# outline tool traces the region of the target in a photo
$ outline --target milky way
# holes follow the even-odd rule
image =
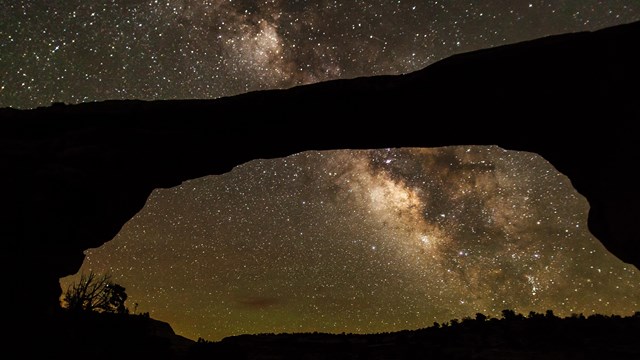
[[[573,313],[632,314],[640,303],[640,272],[611,255],[589,232],[585,223],[589,204],[573,190],[569,180],[538,155],[524,152],[508,152],[496,147],[455,147],[434,149],[390,149],[363,151],[306,152],[282,159],[252,161],[226,174],[191,180],[173,189],[155,190],[144,209],[129,222],[115,239],[98,249],[89,250],[81,271],[110,272],[130,293],[129,306],[171,323],[177,332],[192,338],[220,339],[225,336],[246,333],[318,331],[367,333],[419,328],[480,312],[497,317],[503,308],[525,313],[552,309],[562,317]],[[76,278],[63,278],[63,287]]]
[[[596,29],[640,19],[640,5],[637,1],[553,0],[520,1],[506,0],[480,1],[343,1],[269,0],[265,1],[229,0],[75,0],[55,1],[33,0],[0,0],[0,107],[37,107],[57,102],[74,103],[110,99],[146,99],[213,98],[269,88],[280,88],[337,78],[404,73],[414,71],[452,54],[540,37],[552,34]]]

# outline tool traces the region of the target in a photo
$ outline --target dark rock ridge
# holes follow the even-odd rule
[[[610,251],[629,264],[640,265],[637,221],[640,217],[640,196],[635,167],[640,162],[635,121],[640,119],[638,100],[640,78],[638,44],[640,40],[640,22],[587,33],[568,34],[453,56],[412,74],[340,80],[282,90],[263,91],[214,100],[145,101],[110,101],[24,110],[0,109],[0,216],[0,252],[5,292],[1,298],[4,309],[27,308],[36,313],[57,306],[60,277],[75,273],[82,263],[84,249],[97,247],[113,238],[124,224],[142,208],[153,188],[176,186],[186,179],[226,172],[237,165],[253,159],[280,157],[311,149],[415,147],[474,144],[496,144],[504,148],[537,152],[570,178],[576,189],[590,202],[589,229]]]
[[[20,341],[7,344],[3,349],[3,356],[8,359],[63,359],[67,360],[82,359],[141,359],[168,360],[181,359],[195,345],[194,341],[175,334],[169,323],[156,320],[142,314],[130,315],[107,313],[83,312],[76,313],[61,311],[55,315],[56,322],[41,318],[37,326],[32,327],[27,344]]]

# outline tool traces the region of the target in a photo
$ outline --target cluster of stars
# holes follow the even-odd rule
[[[281,159],[251,161],[226,174],[188,181],[173,189],[154,190],[145,208],[125,226],[116,238],[99,249],[89,250],[81,271],[109,272],[127,288],[130,303],[139,303],[139,311],[149,311],[153,317],[170,322],[178,333],[193,338],[217,339],[242,333],[287,332],[377,332],[419,328],[480,312],[498,317],[502,309],[543,312],[550,309],[562,317],[573,313],[632,314],[640,303],[640,273],[608,253],[586,228],[588,203],[572,189],[569,180],[538,155],[524,152],[511,152],[495,147],[452,147],[432,149],[386,149],[363,151],[306,152]],[[78,277],[63,278],[63,288]]]
[[[422,1],[400,0],[395,1],[219,0],[160,0],[58,1],[4,0],[0,4],[0,107],[32,108],[57,102],[74,103],[112,99],[147,99],[214,98],[269,88],[281,88],[338,78],[405,73],[414,71],[452,54],[560,33],[589,30],[637,20],[640,6],[637,2],[584,0],[576,1]]]

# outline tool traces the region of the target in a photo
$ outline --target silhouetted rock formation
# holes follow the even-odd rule
[[[589,200],[591,207],[589,228],[618,258],[638,266],[640,261],[637,221],[640,217],[640,195],[635,168],[640,160],[634,121],[640,119],[638,102],[640,22],[589,33],[570,34],[453,56],[417,72],[401,76],[386,76],[333,81],[285,90],[263,91],[214,100],[156,101],[112,101],[20,111],[12,109],[0,109],[0,200],[1,261],[4,280],[3,309],[29,309],[30,314],[57,307],[60,277],[77,272],[83,260],[83,250],[101,245],[114,237],[126,221],[139,211],[154,188],[175,186],[186,179],[227,172],[234,166],[253,159],[279,157],[310,149],[425,147],[462,144],[496,144],[504,148],[538,152],[570,178],[575,188]]]
[[[32,329],[27,341],[8,344],[3,347],[3,355],[8,355],[12,359],[64,359],[68,360],[81,359],[143,359],[166,360],[183,358],[195,343],[194,341],[175,334],[169,323],[153,319],[146,315],[135,315],[107,313],[59,311],[51,317],[41,318]]]

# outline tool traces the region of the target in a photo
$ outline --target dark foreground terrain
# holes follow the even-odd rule
[[[32,325],[29,337],[10,342],[6,341],[11,335],[4,337],[5,350],[0,356],[4,359],[62,359],[66,360],[79,359],[91,360],[110,359],[150,359],[159,360],[184,358],[195,342],[176,334],[168,323],[150,318],[148,314],[128,315],[109,313],[86,312],[76,313],[61,311]]]
[[[501,319],[487,318],[480,313],[473,319],[468,318],[417,330],[365,335],[312,333],[243,335],[226,338],[218,342],[212,342],[201,339],[195,342],[175,334],[169,324],[142,315],[88,314],[61,313],[50,329],[46,326],[34,329],[34,335],[28,346],[8,348],[12,359],[50,358],[57,359],[244,359],[331,359],[530,359],[640,359],[640,312],[628,317],[595,315],[587,317],[580,315],[563,318],[556,317],[549,311],[545,314],[530,313],[527,317],[506,309]]]
[[[188,358],[197,359],[416,359],[640,359],[640,342],[637,337],[640,332],[640,315],[625,318],[596,315],[588,318],[578,316],[562,319],[551,315],[533,314],[526,318],[520,315],[509,316],[502,319],[468,319],[458,322],[454,320],[451,324],[412,331],[367,335],[355,335],[349,334],[335,335],[315,333],[311,334],[249,335],[231,337],[215,343],[200,341],[191,348]]]

